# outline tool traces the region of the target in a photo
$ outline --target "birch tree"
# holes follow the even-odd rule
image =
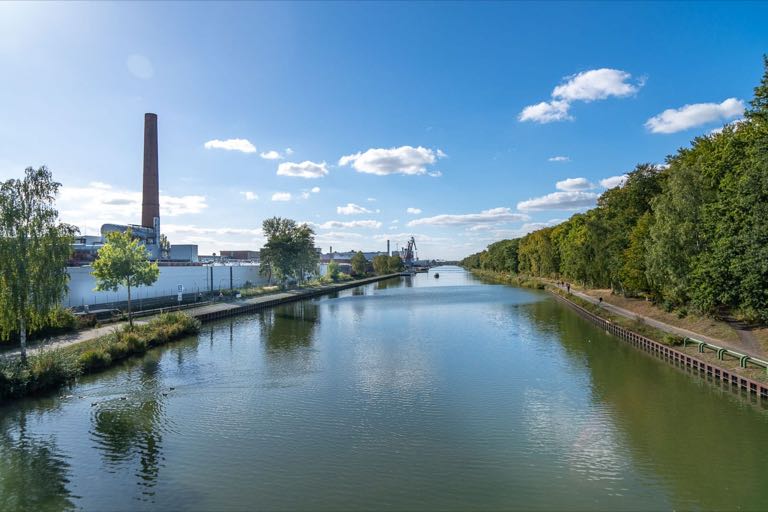
[[[45,325],[67,289],[68,276],[66,266],[72,250],[73,236],[77,231],[76,227],[58,222],[58,214],[54,202],[61,184],[54,181],[51,172],[44,166],[38,169],[26,168],[24,179],[11,179],[0,184],[0,337],[7,340],[12,333],[18,332],[22,359],[26,360],[26,348],[27,335]]]

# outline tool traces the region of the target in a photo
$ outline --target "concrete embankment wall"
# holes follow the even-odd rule
[[[408,275],[404,273],[393,274],[371,277],[344,283],[333,284],[310,289],[298,290],[249,299],[236,303],[221,303],[188,310],[187,314],[196,318],[202,322],[206,322],[228,317],[249,313],[283,304],[304,300],[351,288],[374,283],[380,281]]]
[[[555,298],[574,309],[579,315],[590,321],[607,332],[616,336],[640,349],[653,354],[671,363],[695,370],[701,374],[746,391],[763,399],[768,399],[768,384],[758,382],[735,373],[731,370],[720,367],[698,358],[630,331],[596,315],[575,303],[557,294],[553,294]]]
[[[177,295],[178,285],[183,285],[185,293],[207,292],[230,288],[230,284],[234,287],[241,287],[248,283],[257,286],[265,285],[268,281],[259,275],[259,265],[244,265],[242,266],[188,266],[160,267],[160,275],[158,281],[151,287],[132,288],[132,298],[136,300]],[[72,307],[127,301],[127,291],[123,286],[116,292],[95,292],[96,283],[90,267],[69,267],[67,270],[70,277],[69,290],[63,301],[63,306]]]

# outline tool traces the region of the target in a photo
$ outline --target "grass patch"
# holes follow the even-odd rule
[[[26,365],[19,358],[7,359],[0,359],[0,399],[19,397],[59,388],[72,383],[81,375],[100,371],[127,357],[143,354],[149,349],[198,332],[200,328],[200,321],[181,312],[172,312],[157,316],[144,325],[136,326],[132,329],[127,326],[117,328],[110,334],[58,349],[38,351],[29,356]]]

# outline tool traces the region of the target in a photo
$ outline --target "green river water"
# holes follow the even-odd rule
[[[399,278],[204,326],[199,335],[153,351],[52,396],[33,398],[0,405],[0,510],[363,510],[768,510],[768,412],[762,406],[651,357],[602,332],[544,292],[483,283],[453,266],[408,278]]]

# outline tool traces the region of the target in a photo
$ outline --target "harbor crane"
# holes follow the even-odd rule
[[[412,235],[409,241],[408,239],[407,245],[405,249],[403,249],[403,260],[406,267],[412,267],[418,259],[417,250],[415,239]]]

